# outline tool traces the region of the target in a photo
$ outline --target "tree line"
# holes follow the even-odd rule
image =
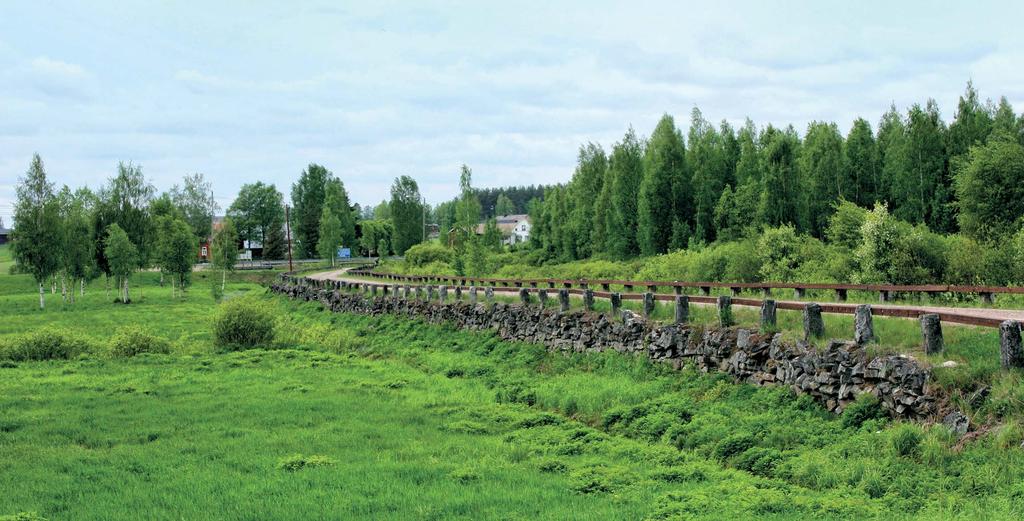
[[[589,143],[579,148],[576,168],[569,183],[548,188],[529,208],[533,227],[531,242],[545,260],[567,261],[597,256],[614,259],[653,255],[751,236],[768,227],[791,226],[798,233],[822,239],[841,201],[866,209],[884,206],[895,219],[940,233],[962,232],[977,241],[990,241],[1019,229],[1024,207],[1019,180],[1024,179],[1024,163],[1021,159],[1024,141],[1024,116],[1018,116],[1004,96],[998,103],[983,102],[969,82],[950,125],[945,123],[934,100],[912,106],[903,114],[892,105],[882,116],[876,130],[863,118],[856,119],[844,137],[835,122],[812,121],[802,136],[791,125],[781,129],[770,124],[760,129],[749,119],[737,131],[726,120],[715,126],[695,107],[685,136],[672,116],[665,114],[647,139],[630,129],[607,153],[600,144]]]
[[[50,283],[52,294],[59,288],[64,301],[74,303],[76,293],[84,295],[86,283],[103,275],[109,283],[112,279],[120,302],[131,302],[129,276],[138,269],[157,268],[170,280],[173,288],[183,290],[188,286],[193,265],[197,259],[199,242],[211,236],[212,218],[217,209],[210,183],[200,174],[187,175],[182,183],[157,196],[154,187],[146,179],[140,166],[130,163],[119,163],[116,174],[95,192],[84,186],[72,191],[66,184],[58,190],[49,180],[41,157],[37,154],[32,158],[28,171],[19,181],[14,212],[15,227],[12,233],[12,252],[17,268],[33,276],[39,287],[40,308],[45,306],[45,284]],[[218,232],[218,240],[224,244],[234,244],[234,228],[227,222]],[[233,248],[214,260],[221,266],[232,266],[238,249]]]

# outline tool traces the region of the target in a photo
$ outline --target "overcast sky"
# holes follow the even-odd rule
[[[413,175],[430,203],[446,200],[455,194],[460,163],[471,165],[477,187],[568,181],[579,144],[592,140],[609,147],[631,125],[646,135],[666,111],[684,128],[695,105],[712,121],[794,124],[801,132],[812,119],[837,121],[844,133],[857,115],[874,123],[892,101],[900,108],[935,97],[948,123],[968,78],[985,97],[1007,96],[1019,113],[1024,107],[1024,34],[1019,27],[1024,9],[1014,2],[750,2],[608,2],[361,2],[166,2],[3,0],[0,10],[0,215],[9,226],[15,186],[35,151],[41,154],[53,182],[97,187],[115,172],[118,160],[136,161],[159,190],[166,190],[186,174],[200,171],[212,180],[217,201],[226,209],[243,182],[273,182],[288,196],[291,184],[310,161],[324,164],[342,179],[357,203],[376,203],[386,196],[394,176]]]

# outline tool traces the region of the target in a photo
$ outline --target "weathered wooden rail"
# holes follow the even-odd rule
[[[929,354],[941,353],[944,344],[941,323],[946,322],[999,328],[1001,364],[1005,367],[1024,367],[1024,348],[1021,335],[1022,323],[1015,320],[1004,320],[947,312],[936,313],[918,308],[889,306],[874,308],[866,304],[795,302],[777,302],[773,299],[734,298],[728,295],[711,296],[707,295],[655,294],[653,285],[645,293],[625,293],[591,289],[586,281],[583,288],[570,287],[580,282],[544,279],[547,287],[540,287],[540,281],[451,277],[406,276],[376,273],[368,269],[348,270],[349,275],[379,278],[387,282],[351,281],[315,279],[285,274],[281,277],[289,282],[317,287],[362,291],[368,295],[445,302],[451,289],[457,301],[467,292],[470,304],[478,303],[480,289],[484,289],[484,298],[492,302],[494,291],[517,294],[524,306],[537,301],[543,306],[552,298],[556,298],[562,311],[570,310],[570,295],[580,296],[585,310],[594,311],[595,298],[609,299],[613,315],[621,312],[622,300],[642,300],[642,312],[647,318],[652,315],[657,301],[674,302],[676,323],[688,322],[690,302],[717,306],[720,325],[724,327],[733,325],[731,307],[735,305],[760,308],[760,329],[775,330],[777,309],[802,311],[805,338],[821,338],[824,334],[822,313],[854,315],[854,342],[862,344],[876,340],[872,320],[873,315],[918,319],[921,325],[923,350]],[[398,285],[398,281],[416,283]],[[557,290],[554,296],[548,290]],[[563,287],[555,288],[559,281]]]

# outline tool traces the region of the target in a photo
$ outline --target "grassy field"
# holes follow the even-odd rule
[[[186,299],[174,299],[147,274],[140,276],[143,298],[128,306],[110,303],[98,282],[77,305],[61,305],[59,295],[48,295],[48,310],[39,312],[31,280],[23,276],[0,276],[0,343],[45,326],[76,332],[96,345],[91,353],[65,361],[0,363],[0,516],[32,511],[47,519],[716,519],[728,518],[803,519],[1018,519],[1024,512],[1024,429],[1012,419],[961,448],[944,427],[903,424],[849,415],[838,418],[784,389],[736,385],[723,375],[677,372],[642,359],[613,354],[562,356],[535,345],[503,342],[489,334],[457,331],[408,319],[330,314],[313,303],[297,303],[267,294],[250,279],[229,282],[228,298],[255,297],[276,311],[277,340],[263,349],[224,353],[214,345],[210,327],[215,304],[201,273]],[[103,349],[115,329],[132,323],[172,342],[171,354],[113,358]],[[1022,391],[994,389],[983,407],[1015,407]]]

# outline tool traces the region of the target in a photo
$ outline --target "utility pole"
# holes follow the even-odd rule
[[[421,218],[422,237],[421,242],[425,242],[426,236],[426,204],[425,199],[421,195],[421,200],[422,220]]]
[[[291,243],[290,220],[290,215],[289,206],[285,204],[286,216],[286,226],[287,244],[288,256],[289,268],[289,272],[293,271],[292,260],[292,247]]]

